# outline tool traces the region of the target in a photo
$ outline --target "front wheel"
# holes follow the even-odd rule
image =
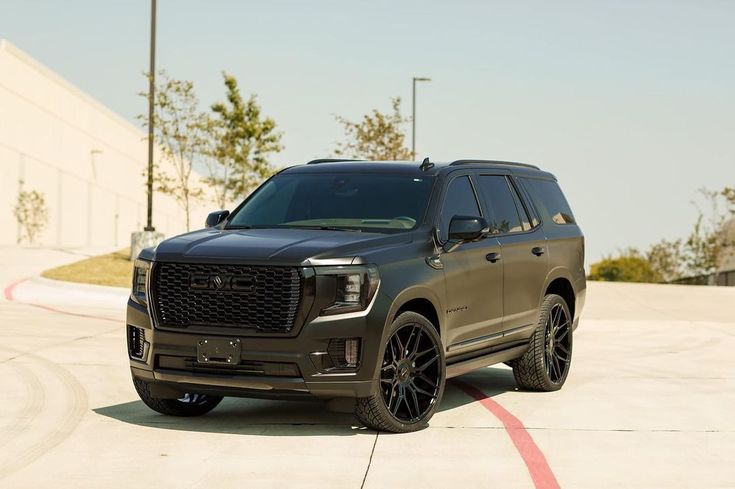
[[[439,334],[429,320],[417,313],[405,312],[398,316],[393,323],[384,350],[379,376],[372,396],[357,399],[355,414],[363,424],[378,431],[401,432],[416,431],[425,427],[437,409],[444,391],[446,370],[444,353]]]
[[[561,296],[549,293],[544,299],[541,305],[538,324],[530,343],[530,347],[523,356],[511,362],[515,379],[519,387],[530,390],[543,391],[555,391],[560,389],[565,382],[569,372],[572,356],[572,322],[568,306]]]
[[[219,396],[212,396],[201,394],[192,394],[188,393],[184,394],[178,399],[163,399],[152,396],[150,391],[149,384],[139,379],[133,379],[135,389],[143,402],[151,409],[165,415],[189,417],[194,416],[199,416],[207,413],[213,409],[220,403],[223,398]]]

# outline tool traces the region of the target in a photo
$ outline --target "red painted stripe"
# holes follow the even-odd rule
[[[34,307],[56,313],[85,318],[109,321],[117,323],[121,322],[119,320],[107,317],[72,312],[59,309],[49,306],[35,303],[21,302],[22,304]],[[13,294],[15,288],[22,283],[30,279],[28,278],[24,278],[11,284],[4,289],[4,296],[7,301],[15,301]]]
[[[543,489],[556,489],[560,487],[545,457],[528,432],[522,422],[498,403],[473,386],[455,379],[451,382],[475,399],[501,421],[528,469],[530,475],[536,488]]]
[[[4,296],[5,300],[9,301],[13,301],[13,292],[16,287],[20,284],[30,279],[24,278],[8,285],[4,290]]]

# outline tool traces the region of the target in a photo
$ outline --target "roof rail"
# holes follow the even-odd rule
[[[461,160],[456,160],[451,163],[450,166],[454,166],[468,164],[486,164],[493,165],[512,166],[528,168],[539,170],[540,169],[538,166],[530,164],[514,162],[487,160],[463,159],[459,159]]]
[[[308,162],[305,164],[316,164],[332,162],[338,162],[359,161],[364,161],[362,160],[353,159],[345,158],[323,158],[319,159],[315,159]]]

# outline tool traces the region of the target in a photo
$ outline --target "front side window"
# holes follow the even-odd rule
[[[555,224],[565,225],[568,224],[574,224],[575,220],[569,205],[560,188],[556,181],[543,179],[531,178],[522,178],[524,184],[528,187],[530,192],[538,205]]]
[[[228,228],[251,228],[284,227],[365,231],[391,233],[409,230],[420,224],[424,217],[433,185],[433,177],[417,178],[413,176],[340,173],[294,174],[285,173],[274,177],[261,186],[241,208],[229,219]]]
[[[450,221],[455,216],[464,216],[479,217],[481,214],[473,189],[468,176],[461,176],[454,179],[449,183],[442,208],[440,219],[440,232],[442,240],[447,240]]]
[[[479,175],[477,179],[479,188],[489,214],[488,218],[491,234],[505,234],[523,231],[531,228],[525,210],[508,181],[507,177],[500,175]]]

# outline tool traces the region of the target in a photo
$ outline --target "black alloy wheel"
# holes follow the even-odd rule
[[[524,389],[540,391],[557,391],[565,384],[571,365],[573,346],[573,332],[572,321],[569,307],[564,298],[555,294],[547,294],[540,305],[538,322],[534,333],[530,339],[529,346],[522,356],[509,362],[518,386]]]
[[[546,322],[545,337],[545,363],[546,373],[550,380],[556,384],[562,381],[565,377],[571,361],[571,338],[570,333],[571,325],[566,312],[562,304],[557,303],[551,309]]]
[[[373,392],[370,396],[356,399],[355,414],[364,425],[375,430],[400,433],[416,431],[425,427],[438,408],[444,392],[446,371],[444,351],[440,335],[436,328],[426,317],[414,312],[404,312],[395,318],[388,331],[374,379]]]
[[[424,332],[423,325],[416,323],[409,323],[396,330],[389,339],[382,364],[380,378],[382,398],[390,413],[398,420],[404,423],[413,423],[423,418],[437,400],[441,383],[441,357],[438,345],[434,342],[432,337]]]

